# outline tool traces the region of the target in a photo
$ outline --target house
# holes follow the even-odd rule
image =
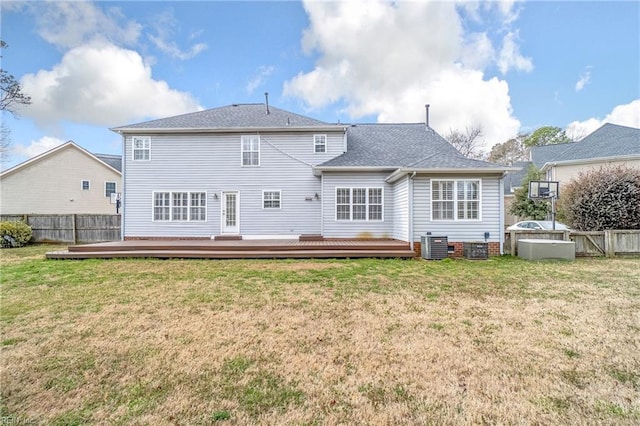
[[[262,104],[236,104],[228,106],[113,128],[123,139],[123,239],[296,238],[301,237],[344,238],[391,238],[408,242],[418,251],[422,235],[447,235],[450,248],[461,255],[463,241],[486,241],[491,254],[501,253],[503,233],[503,173],[513,168],[466,158],[426,124],[330,124]]]
[[[116,214],[116,209],[112,195],[121,191],[121,156],[112,155],[92,154],[72,141],[69,141],[0,173],[0,214],[5,215],[48,214]]]
[[[514,171],[506,173],[503,179],[505,223],[504,222],[505,227],[512,225],[522,219],[518,217],[509,213],[510,208],[515,198],[515,191],[522,187],[522,183],[529,169],[534,164],[529,161],[521,161],[513,163],[513,167],[519,169]]]
[[[547,180],[560,181],[560,194],[562,194],[562,186],[578,176],[582,172],[606,166],[619,166],[623,165],[627,167],[640,168],[640,129],[607,123],[577,142],[562,144],[533,147],[531,151],[531,160],[546,176]]]

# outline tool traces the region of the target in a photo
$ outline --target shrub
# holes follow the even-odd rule
[[[2,221],[0,224],[0,243],[2,248],[20,247],[24,246],[32,239],[32,228],[24,222],[18,221]]]
[[[623,167],[604,167],[599,169],[580,174],[565,187],[561,194],[560,208],[564,217],[574,229],[586,231],[599,231],[613,229],[640,229],[640,170]]]

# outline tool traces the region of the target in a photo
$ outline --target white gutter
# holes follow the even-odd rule
[[[587,164],[603,162],[614,162],[640,159],[640,154],[629,154],[631,155],[617,156],[602,157],[583,159],[579,159],[558,161],[548,162],[544,164],[540,170],[544,172],[551,167],[568,165],[583,164]]]
[[[413,172],[412,176],[409,176],[408,183],[408,192],[409,190],[408,199],[408,212],[409,216],[408,221],[408,236],[410,244],[410,248],[413,252],[414,248],[414,238],[413,234],[414,222],[413,208],[414,200],[414,183],[413,181],[415,177],[417,172]]]
[[[262,133],[277,132],[292,132],[325,131],[330,132],[341,131],[346,132],[346,128],[342,125],[329,125],[325,126],[300,126],[294,127],[290,126],[261,128],[253,127],[218,128],[219,127],[209,128],[140,128],[120,127],[110,128],[111,131],[121,134],[128,134],[132,135],[139,134],[167,134],[184,133],[188,134],[199,133],[254,133],[258,132]]]
[[[518,167],[504,166],[505,167],[487,168],[433,168],[425,169],[403,168],[399,168],[386,178],[385,182],[392,183],[396,181],[406,174],[414,173],[427,174],[467,174],[490,173],[499,173],[503,174],[509,171],[516,171],[522,169]]]

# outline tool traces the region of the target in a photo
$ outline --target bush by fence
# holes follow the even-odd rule
[[[120,241],[121,215],[79,214],[45,215],[40,214],[29,214],[25,215],[0,215],[0,221],[22,221],[28,224],[32,230],[32,242],[77,243],[88,243],[114,241]]]
[[[0,246],[4,248],[8,248],[21,247],[27,244],[32,238],[32,228],[24,222],[20,221],[0,221]]]

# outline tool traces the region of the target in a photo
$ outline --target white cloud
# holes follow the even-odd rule
[[[178,24],[172,13],[167,11],[156,16],[153,20],[153,27],[156,34],[149,34],[148,38],[159,50],[173,58],[183,60],[191,59],[208,48],[207,44],[203,43],[197,43],[192,45],[189,49],[185,50],[179,48],[176,42],[172,40]],[[192,32],[190,38],[195,38],[198,34]]]
[[[630,103],[616,106],[613,110],[602,119],[596,118],[592,118],[582,121],[576,121],[572,122],[567,126],[566,131],[567,135],[574,139],[580,139],[586,136],[606,123],[614,124],[637,128],[640,128],[640,99],[636,99]]]
[[[68,141],[63,140],[53,137],[45,136],[37,140],[33,140],[27,145],[19,144],[12,146],[11,151],[13,155],[24,157],[31,158],[36,156],[58,146],[67,142]]]
[[[587,66],[583,72],[579,77],[579,79],[576,83],[575,88],[576,92],[580,92],[590,81],[591,77],[591,66]]]
[[[125,19],[118,7],[107,8],[103,11],[90,2],[80,1],[65,2],[53,1],[54,2],[38,3],[32,12],[36,18],[37,33],[46,41],[64,49],[73,48],[94,40],[107,40],[113,43],[129,46],[136,44],[143,26],[134,21]]]
[[[503,40],[503,45],[498,58],[498,67],[504,75],[512,69],[519,71],[529,72],[533,70],[533,64],[532,59],[521,55],[518,44],[516,42],[518,38],[517,32],[510,31],[505,36]]]
[[[51,70],[41,70],[34,74],[28,74],[22,77],[21,82],[24,92],[31,96],[32,104],[21,111],[22,115],[34,119],[39,126],[49,126],[63,120],[80,123],[102,126],[114,126],[152,117],[169,116],[202,109],[189,94],[170,89],[166,82],[153,79],[150,69],[137,52],[117,47],[111,44],[95,42],[69,50]]]
[[[252,94],[257,88],[264,84],[264,83],[273,73],[275,69],[273,66],[260,66],[257,71],[256,76],[250,80],[247,84],[245,88],[248,94]]]
[[[480,123],[483,127],[487,146],[506,141],[517,134],[520,124],[513,116],[506,82],[495,78],[485,81],[482,68],[495,59],[495,53],[487,34],[466,34],[454,2],[320,2],[308,1],[304,5],[311,22],[303,37],[302,44],[305,52],[319,54],[314,70],[302,72],[285,83],[284,94],[300,98],[313,109],[340,102],[346,105],[345,110],[354,119],[368,115],[376,115],[379,121],[411,121],[424,122],[424,104],[431,104],[431,124],[440,134],[445,134],[451,129],[460,129]],[[527,59],[517,62],[517,55],[507,66],[526,68]],[[516,39],[511,36],[512,53],[517,51]]]

